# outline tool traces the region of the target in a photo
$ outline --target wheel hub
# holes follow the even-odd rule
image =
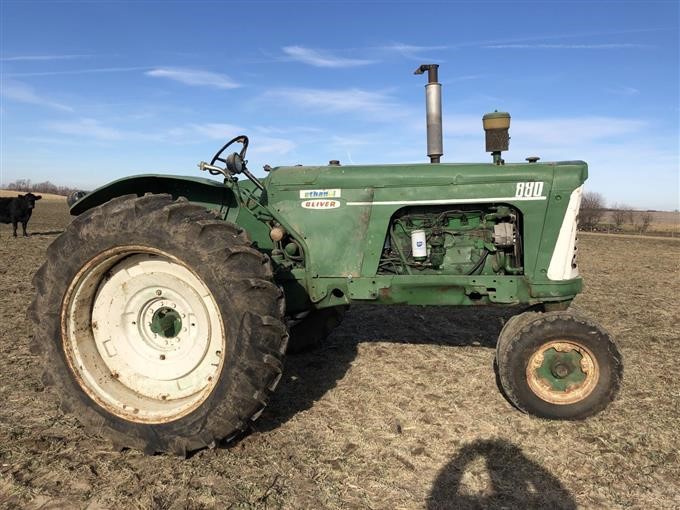
[[[111,412],[132,421],[161,423],[188,413],[203,402],[217,382],[222,366],[226,346],[220,312],[209,289],[197,276],[182,263],[164,254],[145,253],[117,248],[118,253],[104,253],[83,268],[69,290],[62,314],[65,319],[65,351],[72,369],[84,390],[97,402]]]
[[[551,368],[551,372],[553,376],[559,379],[563,379],[573,371],[573,367],[564,364],[558,363]]]
[[[144,342],[148,348],[167,354],[179,348],[182,339],[186,340],[189,330],[183,321],[187,316],[186,303],[180,303],[179,308],[177,301],[168,298],[174,293],[169,289],[157,289],[154,296],[153,290],[146,292],[132,300],[126,311],[131,318],[128,333],[132,335],[137,334]],[[167,298],[157,297],[164,293]]]
[[[530,358],[526,371],[527,382],[534,393],[543,400],[556,404],[571,404],[586,398],[593,390],[599,378],[599,370],[595,358],[590,351],[578,342],[570,340],[561,340],[548,342],[535,351]]]
[[[154,312],[151,323],[149,325],[151,332],[164,338],[173,338],[178,335],[182,328],[182,323],[180,314],[175,311],[174,308],[163,306]]]
[[[586,374],[581,368],[580,363],[584,357],[577,351],[572,349],[566,352],[559,352],[553,346],[543,352],[543,362],[537,369],[537,375],[551,387],[554,391],[564,391],[572,385],[580,383],[585,380]]]

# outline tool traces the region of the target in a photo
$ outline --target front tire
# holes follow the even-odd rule
[[[47,260],[33,279],[38,291],[29,312],[35,328],[34,351],[42,356],[46,383],[54,385],[60,396],[63,410],[73,413],[88,430],[106,435],[119,447],[133,447],[149,453],[172,452],[180,455],[238,435],[260,414],[280,378],[288,335],[283,321],[284,304],[282,291],[273,283],[269,260],[252,247],[241,228],[218,219],[200,206],[167,195],[121,196],[78,217],[48,249]]]
[[[524,412],[543,418],[573,420],[584,419],[601,411],[614,399],[619,389],[623,371],[622,358],[614,342],[605,330],[585,317],[565,311],[542,313],[528,312],[512,317],[500,333],[497,346],[496,361],[499,381],[506,396],[515,407]]]

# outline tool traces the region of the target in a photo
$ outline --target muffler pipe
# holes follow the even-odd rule
[[[428,82],[425,87],[426,93],[426,114],[427,136],[427,154],[430,159],[430,163],[440,163],[440,159],[443,154],[442,115],[441,85],[438,81],[438,64],[423,64],[416,69],[414,74],[423,74],[426,70],[428,73]]]

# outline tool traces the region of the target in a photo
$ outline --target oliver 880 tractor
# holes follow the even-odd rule
[[[577,216],[588,165],[580,161],[506,164],[501,156],[508,147],[510,115],[499,111],[483,116],[487,150],[494,158],[489,164],[442,164],[441,93],[436,64],[418,67],[416,74],[427,72],[426,99],[429,164],[343,165],[265,167],[266,177],[259,180],[247,168],[248,137],[230,139],[202,169],[224,180],[146,174],[118,180],[80,197],[70,207],[75,219],[48,249],[47,260],[35,276],[36,295],[30,311],[34,326],[33,350],[42,355],[46,384],[55,385],[66,411],[74,413],[89,430],[107,436],[116,446],[182,454],[237,437],[260,415],[281,377],[287,346],[301,351],[325,339],[350,305],[369,303],[454,306],[515,305],[522,311],[507,321],[498,338],[496,356],[497,379],[508,400],[519,410],[547,419],[583,419],[603,409],[616,395],[622,375],[621,357],[608,332],[568,307],[583,286],[576,263]]]

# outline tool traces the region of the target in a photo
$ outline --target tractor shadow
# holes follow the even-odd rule
[[[348,311],[342,324],[335,330],[321,347],[310,352],[287,356],[282,379],[263,414],[253,427],[258,433],[275,429],[298,413],[310,408],[342,379],[357,355],[359,342],[380,342],[459,346],[479,346],[494,349],[499,332],[506,320],[523,310],[518,307],[451,307],[391,306],[364,305],[353,307]]]
[[[29,231],[29,236],[48,236],[59,235],[63,233],[65,229],[59,229],[61,230],[57,230],[35,231]]]
[[[46,236],[54,236],[62,234],[64,231],[63,229],[59,230],[39,231],[35,231],[29,230],[27,236],[23,236],[22,231],[21,233],[21,228],[19,228],[16,239],[35,237]],[[8,235],[6,237],[10,238],[14,238],[11,228],[7,232]],[[0,237],[4,237],[1,231],[0,232]]]
[[[434,483],[427,501],[427,510],[521,508],[530,510],[547,508],[576,510],[577,505],[573,497],[557,478],[540,465],[526,457],[518,446],[504,440],[478,440],[464,445],[450,462],[441,469]],[[474,465],[479,458],[484,462],[485,474]]]

